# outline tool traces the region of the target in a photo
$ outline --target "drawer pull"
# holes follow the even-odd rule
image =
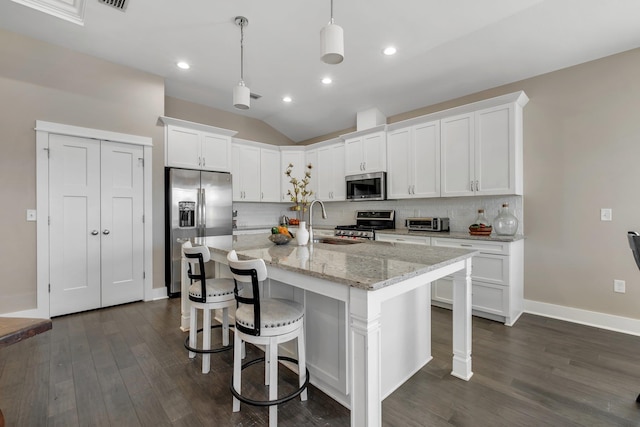
[[[465,247],[471,247],[474,245],[470,244],[460,244],[460,246]]]

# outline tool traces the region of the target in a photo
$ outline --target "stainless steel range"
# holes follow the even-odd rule
[[[381,211],[356,211],[356,224],[352,225],[336,226],[334,236],[349,237],[356,237],[374,240],[375,238],[375,230],[390,229],[395,228],[395,210],[385,210]]]

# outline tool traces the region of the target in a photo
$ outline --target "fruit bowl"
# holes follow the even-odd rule
[[[277,245],[284,245],[289,243],[292,239],[292,237],[284,234],[272,234],[268,236],[269,240]]]

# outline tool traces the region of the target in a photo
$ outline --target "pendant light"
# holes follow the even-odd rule
[[[241,35],[240,42],[241,61],[240,64],[241,71],[239,84],[233,88],[233,104],[235,108],[245,110],[250,108],[250,89],[245,85],[244,78],[244,31],[243,33],[244,27],[248,25],[248,19],[242,16],[238,16],[235,18],[235,22],[240,28]]]
[[[331,0],[331,17],[329,23],[321,29],[320,35],[321,41],[321,60],[328,64],[340,64],[344,59],[344,44],[343,29],[334,23],[333,12],[333,0]]]

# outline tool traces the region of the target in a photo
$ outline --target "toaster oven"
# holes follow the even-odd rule
[[[435,217],[425,217],[423,218],[407,218],[405,222],[406,226],[409,231],[434,231],[438,232],[443,231],[449,231],[449,218]]]

